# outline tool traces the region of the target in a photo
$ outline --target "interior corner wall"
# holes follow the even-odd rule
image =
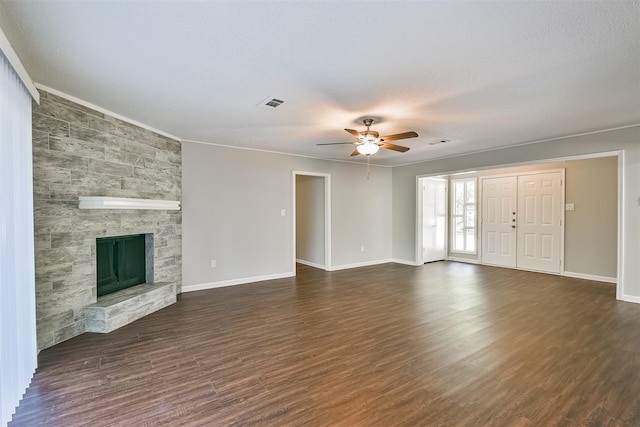
[[[462,171],[494,169],[503,166],[547,161],[619,151],[623,151],[622,174],[623,199],[621,217],[624,231],[621,256],[623,268],[621,274],[623,282],[620,298],[629,301],[640,302],[640,250],[640,209],[638,199],[640,192],[640,125],[614,130],[606,131],[466,155],[451,157],[393,168],[393,258],[415,262],[416,216],[416,177],[420,175],[436,175]],[[576,273],[594,274],[587,271],[572,271]]]
[[[325,194],[325,178],[321,176],[296,175],[296,249],[296,259],[304,263],[315,266],[325,266]]]
[[[102,196],[173,200],[181,200],[181,143],[41,90],[40,105],[33,104],[33,184],[35,240],[36,308],[39,350],[46,348],[85,332],[84,307],[96,302],[96,237],[154,233],[154,282],[174,282],[179,293],[181,282],[181,259],[182,211],[141,210],[79,210],[78,196]]]
[[[369,181],[365,164],[329,161],[296,156],[183,141],[183,290],[193,290],[295,274],[293,267],[294,252],[292,211],[293,205],[293,171],[329,174],[331,178],[332,233],[331,264],[335,269],[391,260],[391,168],[372,166]],[[211,267],[211,260],[216,260],[216,268]],[[282,208],[287,213],[281,217]]]

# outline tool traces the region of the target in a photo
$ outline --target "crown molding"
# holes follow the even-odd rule
[[[0,27],[0,48],[20,79],[35,101],[39,104],[40,102],[40,95],[33,81],[26,70],[17,54],[12,47],[9,41]]]
[[[136,121],[134,120],[88,102],[42,84],[35,82],[35,87],[40,90],[47,92],[77,104],[104,114],[117,119],[128,123],[166,137],[181,142],[183,139],[173,135]]]

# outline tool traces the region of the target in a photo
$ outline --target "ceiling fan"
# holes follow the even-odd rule
[[[389,141],[418,137],[417,133],[412,131],[380,137],[378,132],[369,130],[375,120],[369,118],[363,120],[363,124],[367,127],[366,131],[361,132],[350,129],[344,129],[350,134],[357,138],[357,141],[340,143],[322,143],[316,145],[333,145],[352,144],[357,147],[350,156],[355,156],[361,154],[368,156],[376,153],[380,147],[401,152],[406,152],[410,148],[389,143]]]

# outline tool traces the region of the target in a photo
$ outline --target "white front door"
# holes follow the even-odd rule
[[[562,212],[562,179],[560,172],[534,174],[518,176],[517,260],[518,268],[554,273],[560,273],[561,226]]]
[[[482,243],[481,262],[485,264],[515,268],[517,260],[516,251],[516,222],[517,177],[509,177],[487,178],[482,179]]]
[[[422,262],[432,262],[446,259],[446,241],[447,231],[446,227],[447,205],[447,191],[446,180],[441,178],[421,178],[423,189],[423,237]]]

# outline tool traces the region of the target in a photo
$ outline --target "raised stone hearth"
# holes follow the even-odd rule
[[[97,302],[84,308],[87,332],[106,333],[110,332],[176,302],[176,285],[171,283],[157,283],[155,284],[142,284],[111,294],[98,298]]]

